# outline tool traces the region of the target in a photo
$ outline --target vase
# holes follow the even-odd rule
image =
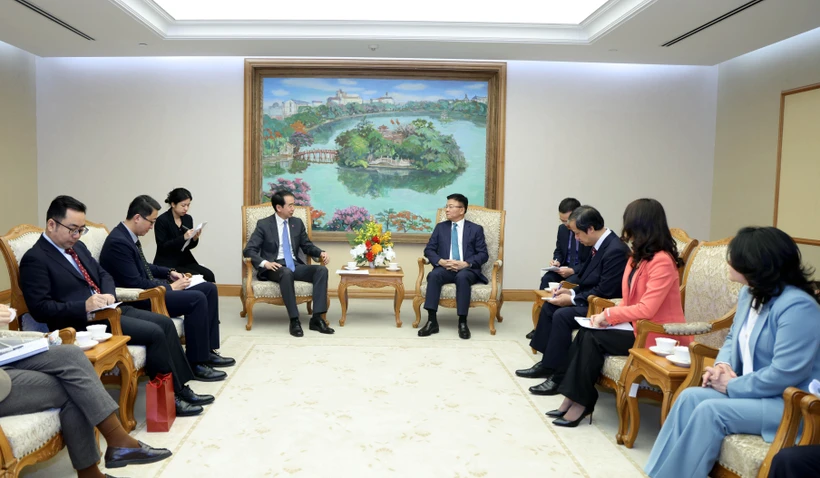
[[[376,267],[373,261],[369,261],[368,264],[371,269],[375,268]]]

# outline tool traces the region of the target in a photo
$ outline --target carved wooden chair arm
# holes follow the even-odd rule
[[[820,398],[810,393],[802,397],[800,404],[804,426],[803,433],[799,445],[820,444]]]
[[[429,259],[423,256],[418,258],[418,262],[419,270],[415,286],[415,292],[418,297],[420,294],[420,288],[423,280],[424,274],[424,266],[430,263]]]
[[[63,344],[71,344],[75,343],[76,339],[76,332],[74,328],[70,327],[66,328],[60,329],[58,333],[61,340]]]
[[[120,318],[121,314],[120,309],[106,309],[95,313],[95,319],[89,322],[94,322],[94,323],[106,320],[109,322],[112,335],[123,335]]]
[[[802,418],[801,402],[809,393],[794,387],[789,387],[783,392],[784,405],[784,409],[780,424],[777,430],[775,437],[770,446],[765,459],[763,461],[757,477],[768,477],[773,457],[782,449],[795,445],[796,439],[799,432]]]
[[[695,342],[689,344],[690,354],[690,369],[688,374],[681,386],[681,390],[685,388],[696,386],[697,387],[701,386],[702,382],[702,376],[707,365],[707,359],[715,359],[719,351],[718,349],[702,344]]]

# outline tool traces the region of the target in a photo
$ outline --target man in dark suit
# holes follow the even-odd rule
[[[89,230],[85,226],[85,205],[70,196],[57,196],[48,208],[45,233],[23,257],[20,266],[21,288],[30,313],[36,321],[47,324],[50,330],[72,327],[79,331],[85,331],[88,320],[93,320],[94,311],[115,302],[115,284],[111,276],[99,265],[79,238]],[[202,412],[202,405],[213,402],[214,396],[196,394],[185,384],[194,378],[186,359],[173,323],[169,318],[129,306],[121,306],[121,326],[124,334],[131,337],[130,344],[146,346],[147,355],[145,368],[148,376],[152,378],[159,374],[172,373],[176,398],[176,411],[178,416],[196,415]]]
[[[190,278],[174,270],[148,263],[145,258],[139,238],[151,230],[157,218],[160,204],[148,195],[140,195],[130,203],[125,221],[116,226],[106,238],[100,254],[100,264],[112,275],[118,287],[147,289],[162,285],[166,288],[165,303],[171,317],[184,316],[186,354],[195,378],[201,381],[223,381],[227,375],[224,371],[217,371],[212,367],[229,367],[235,364],[235,359],[220,356],[216,350],[220,347],[219,336],[218,293],[215,284],[206,281],[190,288]],[[150,308],[148,302],[139,306]]]
[[[539,395],[555,395],[566,370],[568,351],[572,341],[572,331],[580,327],[574,317],[585,317],[588,309],[588,297],[592,295],[607,298],[620,298],[622,294],[621,283],[630,250],[616,234],[604,226],[604,220],[598,211],[590,206],[582,206],[575,209],[569,217],[568,226],[580,243],[591,247],[591,254],[571,280],[579,286],[572,290],[560,289],[542,308],[536,330],[530,346],[543,354],[542,360],[529,369],[517,370],[516,375],[527,378],[546,378],[544,383],[529,388],[531,393]]]
[[[446,212],[447,220],[437,224],[423,253],[433,266],[433,270],[428,275],[424,307],[428,313],[428,321],[418,333],[421,338],[439,332],[439,328],[436,316],[443,284],[456,283],[456,293],[457,313],[459,318],[458,333],[460,338],[468,340],[471,336],[467,323],[471,292],[471,286],[477,282],[488,283],[488,279],[481,273],[481,267],[489,258],[486,246],[483,228],[479,225],[465,220],[469,200],[463,194],[452,194],[447,197]]]
[[[549,282],[559,282],[573,275],[583,262],[589,257],[590,247],[579,243],[567,226],[569,216],[581,204],[577,199],[569,197],[564,199],[559,203],[558,216],[560,223],[557,233],[556,247],[553,253],[553,259],[548,266],[559,267],[559,271],[549,271],[542,276],[539,289],[543,290],[549,288]],[[533,339],[534,330],[527,334],[526,339]]]
[[[290,191],[279,191],[272,196],[271,201],[275,214],[258,221],[256,227],[243,252],[244,257],[249,257],[257,268],[257,277],[261,280],[269,280],[279,284],[290,321],[289,331],[293,337],[303,337],[303,332],[299,318],[294,281],[312,282],[313,286],[313,314],[309,323],[309,328],[324,334],[333,334],[334,330],[327,325],[322,317],[328,309],[327,293],[328,272],[326,266],[329,262],[329,255],[313,244],[308,237],[306,227],[300,219],[292,217],[296,200]],[[311,257],[319,257],[323,265],[306,265],[297,250]]]

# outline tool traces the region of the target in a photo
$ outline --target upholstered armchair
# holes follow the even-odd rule
[[[683,283],[683,276],[685,269],[685,267],[692,252],[699,242],[699,241],[690,237],[684,230],[676,228],[670,228],[670,232],[678,250],[679,256],[683,262],[683,264],[679,269],[681,283]]]
[[[483,227],[489,258],[487,262],[482,265],[482,273],[490,280],[489,284],[475,283],[471,288],[470,307],[482,306],[489,310],[489,328],[491,335],[495,335],[496,331],[494,323],[503,321],[500,311],[503,304],[502,294],[503,276],[503,256],[505,217],[505,211],[486,208],[478,206],[469,206],[466,215],[466,220],[473,222]],[[416,318],[413,327],[418,328],[421,318],[421,306],[425,301],[427,284],[423,282],[425,265],[430,265],[429,261],[425,256],[418,259],[419,270],[415,288],[415,293],[413,304]],[[456,289],[455,284],[447,284],[442,287],[440,306],[451,308],[456,308]],[[446,220],[445,208],[440,208],[437,212],[436,224]]]
[[[722,441],[719,457],[709,475],[714,478],[766,478],[769,474],[773,458],[781,449],[793,446],[813,445],[820,444],[820,398],[794,387],[788,387],[783,394],[785,405],[780,425],[772,443],[766,443],[760,435],[736,434],[728,435]],[[713,365],[718,353],[718,349],[694,342],[690,346],[691,367],[684,383],[674,398],[686,387],[700,387],[705,367]],[[804,428],[800,436],[801,423]]]
[[[251,330],[253,322],[253,306],[258,302],[284,306],[281,291],[279,284],[271,281],[259,280],[256,276],[256,265],[252,264],[250,258],[243,257],[243,278],[240,292],[243,308],[240,313],[241,317],[247,317],[246,330]],[[255,230],[258,221],[274,214],[274,209],[270,203],[242,207],[243,222],[242,227],[242,249],[244,250],[251,236]],[[312,315],[313,283],[295,280],[294,284],[297,304],[307,303],[307,313]],[[308,238],[312,239],[312,208],[303,206],[295,206],[293,217],[300,218],[305,225]],[[311,264],[312,258],[308,257],[302,259],[307,264]],[[327,324],[326,313],[323,318]],[[320,259],[314,258],[317,262],[321,263]],[[302,254],[301,251],[294,251],[298,254]]]

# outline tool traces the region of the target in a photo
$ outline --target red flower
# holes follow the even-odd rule
[[[375,243],[380,243],[380,240],[378,236],[374,235],[372,239],[372,242]]]
[[[371,262],[373,261],[375,256],[374,255],[372,252],[368,251],[366,254],[366,256],[367,260]]]
[[[367,240],[365,243],[366,246],[368,250],[372,247],[372,245],[371,241]]]

